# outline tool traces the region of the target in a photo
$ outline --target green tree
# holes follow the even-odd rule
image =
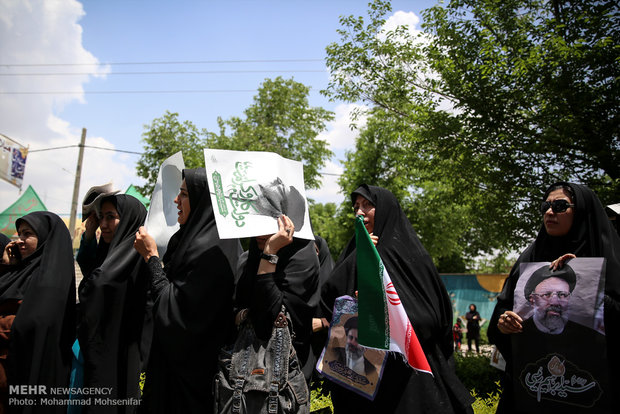
[[[272,80],[267,79],[262,83],[252,105],[244,113],[246,118],[233,117],[228,120],[217,119],[220,129],[219,134],[210,134],[208,144],[211,148],[275,152],[286,158],[302,161],[304,166],[304,176],[306,188],[319,188],[321,175],[319,171],[333,154],[329,149],[326,142],[316,138],[326,127],[326,122],[333,120],[333,113],[322,108],[309,106],[308,98],[309,88],[301,83],[278,77]]]
[[[162,117],[154,119],[150,125],[145,125],[145,132],[141,135],[144,143],[144,151],[137,163],[137,175],[147,180],[145,186],[138,187],[140,192],[148,196],[152,193],[157,177],[160,166],[164,160],[179,151],[183,152],[184,163],[187,168],[196,168],[204,166],[204,157],[202,149],[206,146],[205,131],[201,131],[190,121],[179,121],[179,114],[166,111]]]
[[[398,127],[393,131],[384,125],[385,136],[362,134],[355,153],[347,159],[359,165],[346,171],[343,183],[355,182],[374,169],[366,178],[394,184],[397,195],[406,205],[406,195],[410,193],[421,234],[431,232],[423,227],[431,222],[432,212],[440,221],[434,231],[454,231],[457,226],[446,226],[454,216],[441,216],[442,202],[461,210],[468,231],[461,231],[453,240],[469,239],[468,256],[508,247],[515,248],[526,241],[540,221],[535,204],[547,184],[562,179],[583,182],[597,189],[603,200],[620,190],[620,143],[617,113],[619,106],[620,29],[617,3],[612,1],[588,2],[504,0],[455,0],[424,11],[426,33],[413,33],[404,26],[388,32],[383,29],[391,7],[389,2],[379,0],[369,4],[369,18],[349,16],[341,19],[340,42],[327,46],[327,63],[332,75],[326,94],[335,100],[371,103],[374,116],[379,107]],[[454,249],[450,247],[444,256],[449,257]]]
[[[334,203],[326,203],[324,204],[311,202],[309,206],[309,212],[314,234],[323,237],[326,241],[329,247],[331,255],[334,260],[338,257],[343,250],[352,235],[352,229],[353,215],[350,208],[346,209],[346,213],[342,214],[341,209]]]
[[[220,130],[218,134],[199,129],[190,121],[179,122],[177,113],[166,112],[161,118],[156,118],[150,125],[146,125],[143,139],[145,151],[138,162],[137,173],[148,181],[140,190],[145,194],[150,194],[156,181],[159,168],[164,160],[178,151],[182,151],[186,167],[191,168],[204,167],[203,148],[238,150],[268,151],[277,153],[287,158],[302,161],[304,166],[304,176],[306,188],[318,188],[320,184],[320,170],[332,155],[325,141],[316,138],[326,127],[326,123],[334,118],[332,113],[322,108],[310,107],[308,100],[309,88],[300,83],[278,77],[274,80],[267,79],[260,86],[252,104],[245,112],[245,118],[233,117],[228,120],[218,119]]]

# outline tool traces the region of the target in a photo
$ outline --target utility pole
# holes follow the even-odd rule
[[[81,176],[81,173],[86,134],[86,128],[83,128],[79,148],[78,162],[77,165],[76,170],[74,187],[72,200],[70,220],[69,229],[72,241],[75,236],[75,227],[77,211],[78,199]]]

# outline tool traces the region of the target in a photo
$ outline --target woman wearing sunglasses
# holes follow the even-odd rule
[[[489,341],[495,344],[507,361],[506,372],[498,413],[519,412],[516,407],[518,400],[514,393],[523,382],[524,378],[517,378],[512,374],[513,364],[519,353],[530,352],[519,345],[523,331],[524,321],[513,309],[515,291],[520,274],[520,264],[532,262],[550,262],[549,270],[554,271],[563,268],[566,261],[576,257],[602,257],[606,259],[606,264],[603,268],[604,286],[604,327],[605,337],[601,340],[607,351],[605,355],[592,355],[593,358],[606,359],[605,366],[609,367],[609,385],[606,390],[620,390],[620,385],[617,374],[620,369],[620,359],[616,351],[620,345],[620,239],[611,225],[603,207],[595,193],[585,185],[562,183],[552,184],[546,191],[540,207],[543,223],[535,240],[520,256],[511,271],[497,302],[488,330]],[[571,339],[568,346],[577,352],[588,353],[588,343],[593,344],[597,332],[591,328],[591,338]],[[565,403],[542,399],[539,410],[547,412],[551,408],[574,409]],[[541,336],[541,341],[535,347],[544,347],[551,341],[557,341],[560,335],[550,336]],[[606,395],[602,396],[617,407],[620,402],[618,395]],[[597,412],[613,412],[612,406],[599,408]]]

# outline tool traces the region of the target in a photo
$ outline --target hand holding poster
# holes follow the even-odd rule
[[[523,320],[523,333],[511,334],[515,401],[517,410],[531,412],[595,413],[609,412],[610,395],[607,354],[603,316],[604,258],[578,258],[569,261],[560,269],[551,272],[549,262],[521,263],[520,275],[514,291],[514,310]]]
[[[278,229],[277,218],[284,213],[293,221],[295,237],[314,241],[314,236],[310,225],[308,209],[305,193],[302,163],[284,158],[277,154],[267,152],[237,151],[204,149],[205,163],[218,232],[221,239],[251,237],[276,233]]]
[[[145,225],[150,235],[155,239],[160,257],[163,257],[167,249],[167,245],[170,238],[180,227],[177,221],[178,213],[174,200],[178,194],[182,181],[182,171],[185,167],[183,158],[181,152],[177,152],[163,162],[160,168],[156,184],[151,197],[150,205],[145,223]]]

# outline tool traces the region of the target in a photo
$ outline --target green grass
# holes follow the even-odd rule
[[[501,394],[500,381],[501,372],[489,364],[489,357],[483,355],[471,354],[463,355],[455,354],[456,366],[456,371],[457,375],[461,381],[469,390],[475,401],[472,405],[475,414],[488,414],[495,413]],[[331,414],[334,410],[328,393],[323,394],[323,380],[318,381],[313,381],[310,388],[311,394],[311,413],[318,414]]]

